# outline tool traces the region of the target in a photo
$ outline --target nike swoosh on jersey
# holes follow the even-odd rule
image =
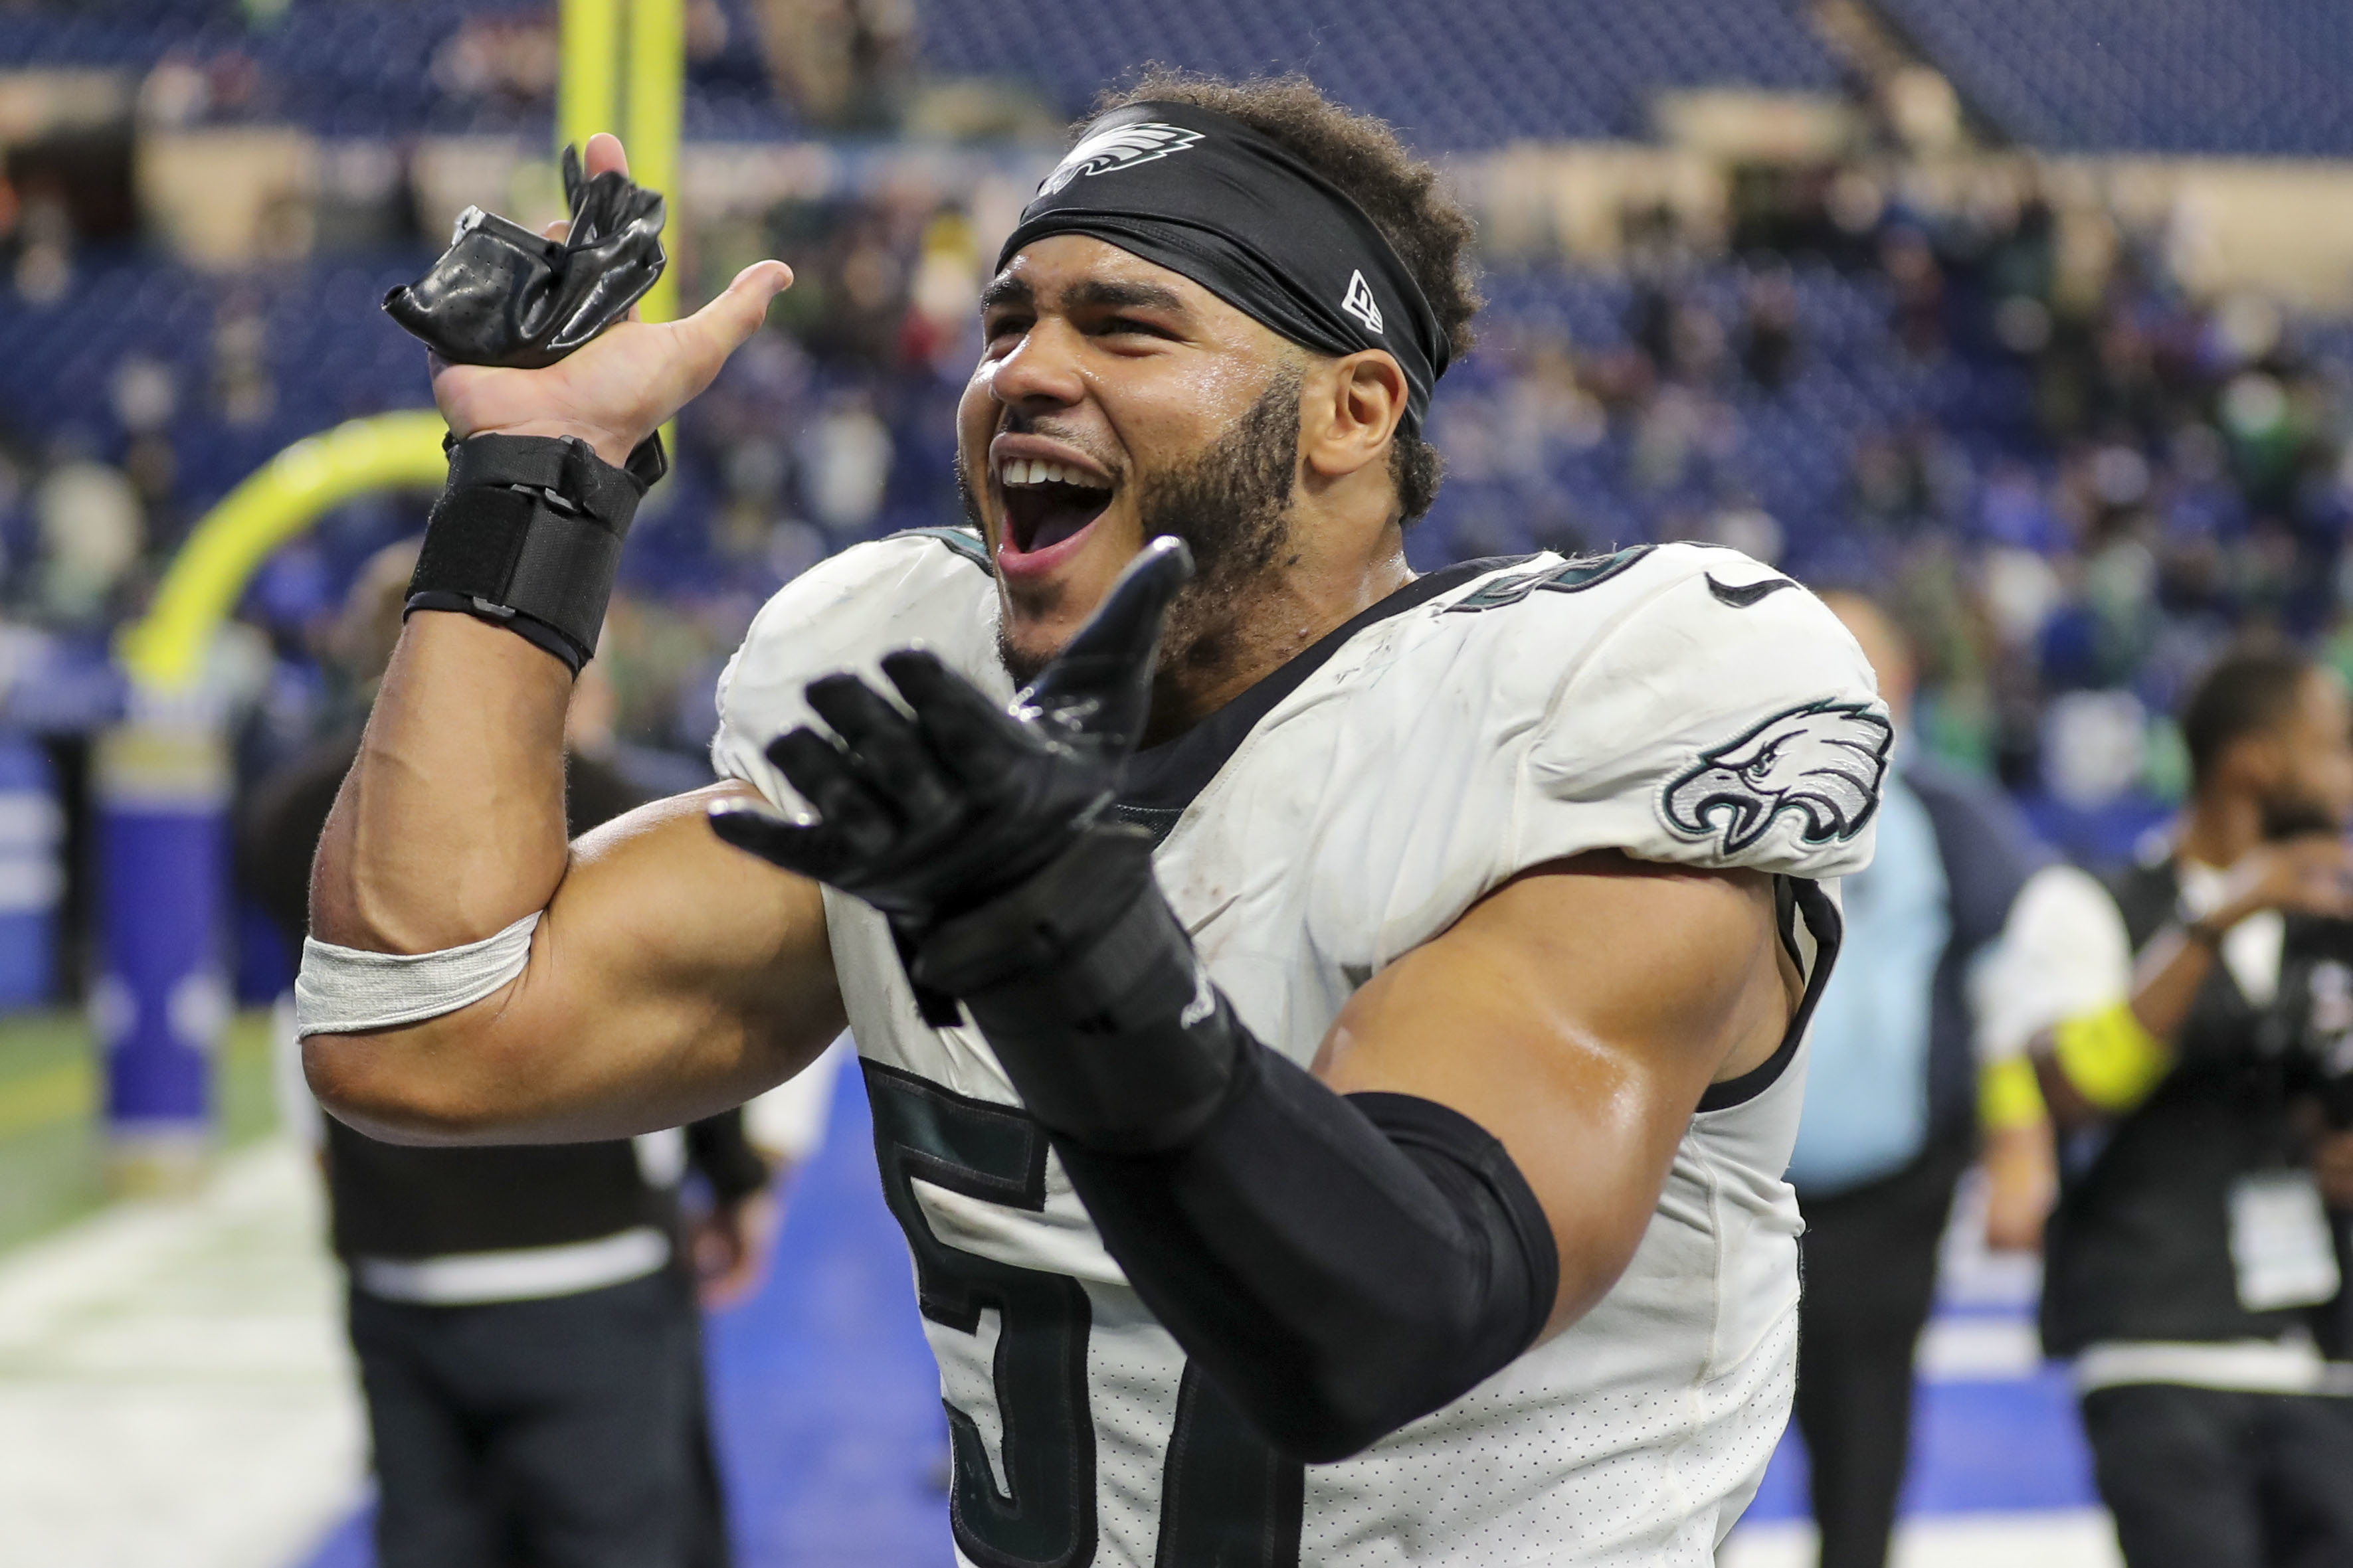
[[[1715,579],[1711,573],[1704,575],[1710,592],[1719,602],[1735,608],[1747,608],[1778,590],[1798,586],[1793,580],[1784,577],[1767,578],[1748,584],[1728,585]]]

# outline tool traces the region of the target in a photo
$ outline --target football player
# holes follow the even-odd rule
[[[1800,1102],[1805,1021],[1838,944],[1834,879],[1864,863],[1891,731],[1860,650],[1812,595],[1734,552],[1678,545],[1473,562],[1415,577],[1402,548],[1440,474],[1422,430],[1434,382],[1470,342],[1469,223],[1385,131],[1293,80],[1238,86],[1164,76],[1105,107],[1037,193],[982,296],[984,348],[957,416],[969,521],[856,546],[790,583],[761,613],[722,681],[717,784],[565,843],[561,730],[569,674],[590,651],[653,432],[755,328],[787,272],[764,262],[686,322],[622,325],[546,369],[438,368],[436,395],[457,439],[398,651],[318,861],[301,995],[311,1081],[333,1112],[385,1139],[476,1142],[608,1138],[683,1121],[756,1094],[810,1061],[846,1020],[860,1047],[885,1194],[906,1235],[953,1434],[955,1548],[977,1566],[1706,1563],[1757,1486],[1792,1395],[1799,1215],[1783,1178]]]

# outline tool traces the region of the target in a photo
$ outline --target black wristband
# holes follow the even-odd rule
[[[623,468],[606,464],[578,439],[491,435],[444,443],[449,456],[449,481],[432,512],[406,607],[468,613],[515,632],[560,659],[575,674],[593,654],[617,571],[621,546],[641,498],[668,468],[658,434],[638,446]]]
[[[2229,929],[2227,925],[2217,924],[2212,919],[2213,910],[2199,911],[2192,909],[2185,897],[2177,902],[2173,921],[2187,941],[2218,953]]]

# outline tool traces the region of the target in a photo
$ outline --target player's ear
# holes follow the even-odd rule
[[[1385,463],[1389,446],[1406,407],[1408,385],[1397,361],[1386,353],[1365,351],[1327,362],[1305,381],[1301,429],[1302,457],[1312,475],[1326,479],[1341,479],[1376,462]]]

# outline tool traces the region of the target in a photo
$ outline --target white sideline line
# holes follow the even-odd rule
[[[2056,1512],[1948,1515],[1906,1521],[1898,1527],[1891,1568],[2121,1568],[2122,1562],[2105,1510],[2094,1509]],[[1817,1537],[1810,1522],[1777,1523],[1738,1527],[1719,1555],[1718,1568],[1814,1568]]]
[[[305,1152],[290,1142],[272,1142],[229,1158],[203,1193],[191,1200],[124,1203],[0,1259],[0,1558],[1,1568],[282,1568],[347,1509],[358,1492],[364,1462],[363,1423],[341,1326],[340,1285],[324,1248],[320,1184]]]
[[[1938,1383],[2025,1380],[2036,1376],[2045,1365],[2034,1323],[2021,1318],[1966,1318],[1950,1316],[1932,1319],[1922,1336],[1915,1356],[1915,1373],[1922,1381]]]

